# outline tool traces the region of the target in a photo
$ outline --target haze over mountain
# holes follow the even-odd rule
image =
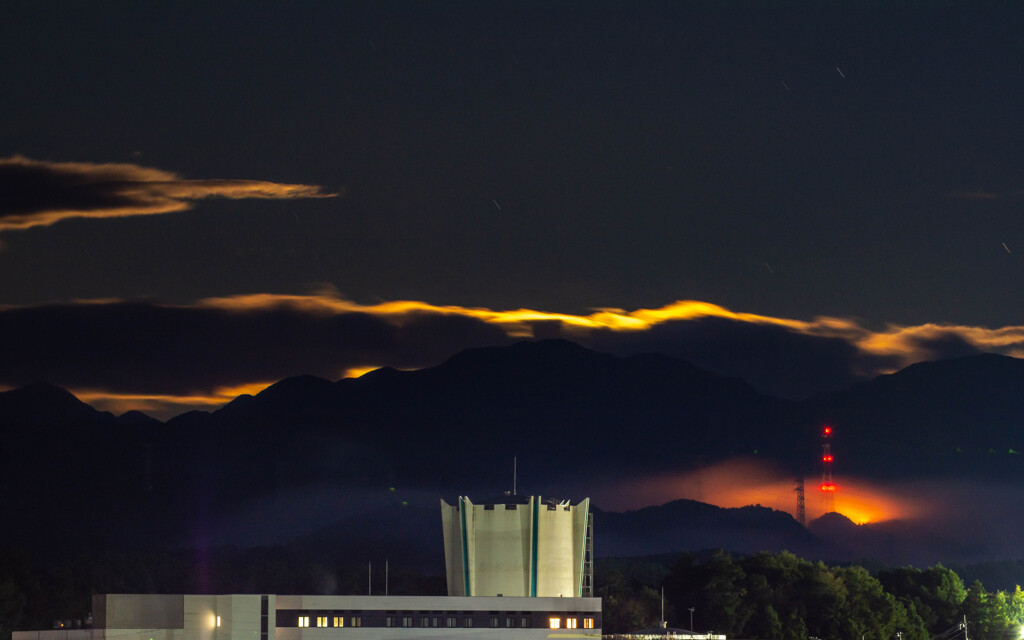
[[[1015,554],[1009,538],[1022,516],[1003,500],[1024,483],[1024,435],[1016,425],[1024,405],[1024,362],[989,354],[924,364],[798,403],[759,394],[740,379],[720,377],[668,356],[615,357],[555,339],[464,351],[436,368],[405,372],[388,369],[334,382],[310,376],[285,379],[255,396],[242,396],[214,413],[189,412],[162,424],[134,411],[119,417],[93,410],[63,390],[40,383],[0,394],[3,540],[24,544],[176,545],[263,544],[327,534],[342,521],[351,534],[369,540],[402,510],[435,514],[438,497],[484,496],[512,489],[512,457],[518,458],[519,493],[577,498],[593,494],[598,511],[598,554],[658,553],[715,545],[741,550],[790,548],[823,557],[868,556],[894,561],[981,561]],[[841,481],[911,486],[921,508],[895,512],[901,523],[841,526],[824,536],[821,521],[807,531],[780,509],[793,512],[792,477],[807,476],[808,503],[814,500],[821,424],[836,424],[836,472]],[[785,495],[750,499],[776,508],[725,510],[686,501],[651,507],[681,497],[665,479],[705,471],[740,458],[780,474]],[[970,502],[975,516],[990,515],[984,533],[960,531],[937,505]],[[709,501],[748,482],[735,474],[706,488]],[[653,498],[630,492],[645,481],[659,489]],[[409,535],[421,536],[429,515]],[[930,537],[938,526],[950,533]]]

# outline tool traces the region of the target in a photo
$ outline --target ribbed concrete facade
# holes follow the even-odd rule
[[[441,500],[445,549],[448,592],[450,596],[582,597],[583,593],[588,536],[589,498],[577,503],[545,501],[539,496],[526,497],[508,496],[501,501],[476,505],[467,497],[460,497],[454,506]]]

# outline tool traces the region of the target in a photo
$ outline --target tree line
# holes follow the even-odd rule
[[[988,592],[978,580],[968,588],[953,570],[940,565],[922,569],[912,567],[888,568],[873,575],[861,565],[831,566],[795,557],[792,553],[762,553],[738,558],[718,550],[703,558],[682,553],[670,562],[633,560],[608,561],[596,577],[597,593],[603,600],[604,632],[617,633],[659,626],[663,607],[669,627],[691,629],[700,633],[711,632],[737,638],[785,640],[927,640],[931,638],[962,637],[960,625],[966,619],[969,640],[1009,640],[1019,638],[1024,618],[1024,594],[1018,585],[1013,591]]]
[[[969,640],[1016,640],[1024,623],[1024,594],[1018,585],[1013,591],[987,591],[978,580],[966,588],[958,573],[940,564],[926,569],[907,567],[881,569],[873,574],[860,565],[830,566],[786,553],[762,553],[741,557],[720,551],[642,559],[597,559],[594,594],[602,598],[604,633],[621,633],[659,626],[663,610],[669,626],[737,638],[783,640],[947,640],[962,637],[959,625],[966,619]],[[55,620],[86,620],[94,593],[261,593],[366,594],[368,586],[367,566],[340,566],[329,561],[306,556],[284,547],[218,551],[202,554],[192,551],[100,552],[89,554],[41,556],[15,550],[0,551],[0,640],[8,640],[13,630],[50,628]],[[388,578],[389,594],[444,595],[445,577],[392,568]],[[383,593],[383,574],[373,576],[374,593]]]

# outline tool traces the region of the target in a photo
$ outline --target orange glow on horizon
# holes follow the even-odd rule
[[[775,467],[753,459],[734,459],[693,472],[648,478],[634,483],[604,488],[592,494],[594,500],[605,508],[626,510],[664,503],[681,498],[695,500],[726,508],[735,508],[757,505],[789,513],[795,517],[796,504],[795,481]],[[896,519],[913,519],[928,513],[926,505],[903,495],[897,490],[854,478],[848,478],[841,492],[836,493],[834,510],[858,524],[874,523]],[[824,505],[808,496],[806,508],[808,520],[824,515]]]
[[[381,368],[376,366],[369,366],[367,367],[357,367],[346,369],[342,374],[341,378],[359,378],[368,373]]]
[[[209,395],[195,394],[180,395],[160,394],[135,394],[117,393],[93,389],[69,389],[76,397],[99,410],[120,414],[131,410],[159,412],[166,412],[175,408],[218,408],[243,395],[256,395],[275,382],[262,382],[217,388]]]

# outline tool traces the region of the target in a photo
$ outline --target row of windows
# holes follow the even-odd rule
[[[441,616],[423,616],[416,620],[413,616],[407,615],[400,616],[386,616],[385,621],[385,627],[411,627],[418,626],[426,628],[437,628],[441,626]],[[550,617],[548,621],[550,629],[566,629],[577,629],[580,622],[579,618],[573,617]],[[331,627],[340,628],[346,626],[346,617],[340,616],[316,616],[316,627]],[[502,624],[506,628],[513,628],[517,626],[516,617],[506,616],[503,620],[497,616],[490,616],[489,621],[490,628],[500,628]],[[458,616],[444,616],[444,627],[453,628],[460,626]],[[585,616],[582,620],[582,629],[595,629],[595,618]],[[349,627],[362,627],[362,616],[351,616],[347,618]],[[528,628],[532,625],[530,616],[519,616],[518,621],[519,628]],[[306,628],[310,627],[310,616],[299,616],[297,627]],[[474,618],[467,616],[462,618],[462,627],[474,627]]]
[[[579,624],[579,618],[569,617],[564,619],[564,629],[578,629],[577,625]],[[561,629],[563,624],[563,619],[559,617],[551,617],[549,620],[549,629]],[[582,618],[582,628],[587,629],[594,629],[594,618],[588,617]]]
[[[384,619],[386,627],[412,627],[417,626],[427,628],[437,628],[441,626],[442,620],[441,616],[420,617],[417,621],[413,616],[389,616]],[[490,628],[500,628],[503,624],[504,628],[513,628],[517,625],[521,628],[528,628],[532,626],[531,618],[527,616],[516,618],[509,616],[502,619],[496,616],[490,616],[489,621]],[[444,627],[455,628],[460,626],[460,622],[458,616],[443,616]],[[462,617],[461,626],[466,628],[475,626],[474,617]]]
[[[318,616],[316,619],[316,627],[325,627],[332,626],[337,628],[346,626],[346,618],[341,616],[335,616],[332,620],[332,624],[328,624],[329,617],[325,616]],[[362,620],[360,616],[352,616],[348,618],[348,626],[355,627],[362,627]],[[299,616],[297,627],[306,628],[310,627],[310,616]]]
[[[441,616],[437,615],[420,617],[419,625],[412,615],[388,615],[384,620],[384,627],[440,627]],[[548,618],[548,629],[562,629],[563,623],[565,629],[576,629],[580,622],[578,617],[566,617],[563,622],[561,617],[553,616]],[[316,627],[333,627],[337,628],[345,626],[345,617],[341,615],[330,617],[326,615],[316,615]],[[455,615],[446,615],[444,619],[444,626],[450,629],[459,627],[459,618]],[[362,627],[362,619],[361,615],[353,615],[348,617],[348,627]],[[493,614],[489,619],[490,627],[497,629],[502,626],[502,618]],[[594,629],[594,617],[584,617],[583,622],[583,629]],[[519,627],[525,629],[530,626],[529,616],[523,615],[519,617]],[[505,616],[505,629],[513,629],[516,625],[515,617]],[[309,615],[299,615],[299,627],[305,628],[309,627]],[[473,627],[473,617],[466,616],[462,618],[462,627]]]
[[[388,615],[384,620],[384,627],[412,627],[416,626],[415,618],[411,615]],[[578,617],[566,617],[563,623],[562,617],[548,617],[548,629],[562,629],[562,624],[567,629],[576,629],[580,622]],[[325,615],[316,615],[316,627],[345,627],[345,617],[340,615],[333,616],[332,624],[328,625],[329,617]],[[437,615],[420,617],[419,627],[440,627],[441,616]],[[451,629],[459,626],[459,617],[454,615],[446,615],[444,619],[444,626]],[[362,617],[358,615],[353,615],[348,618],[348,627],[362,627]],[[489,617],[490,627],[497,629],[501,627],[501,618],[495,615]],[[594,629],[594,617],[584,617],[583,622],[583,629]],[[529,617],[524,615],[519,617],[519,627],[524,629],[530,626]],[[309,615],[299,615],[299,627],[309,627]],[[515,618],[511,616],[505,616],[505,628],[510,629],[515,627]],[[462,618],[462,627],[473,627],[473,618],[467,616]]]

